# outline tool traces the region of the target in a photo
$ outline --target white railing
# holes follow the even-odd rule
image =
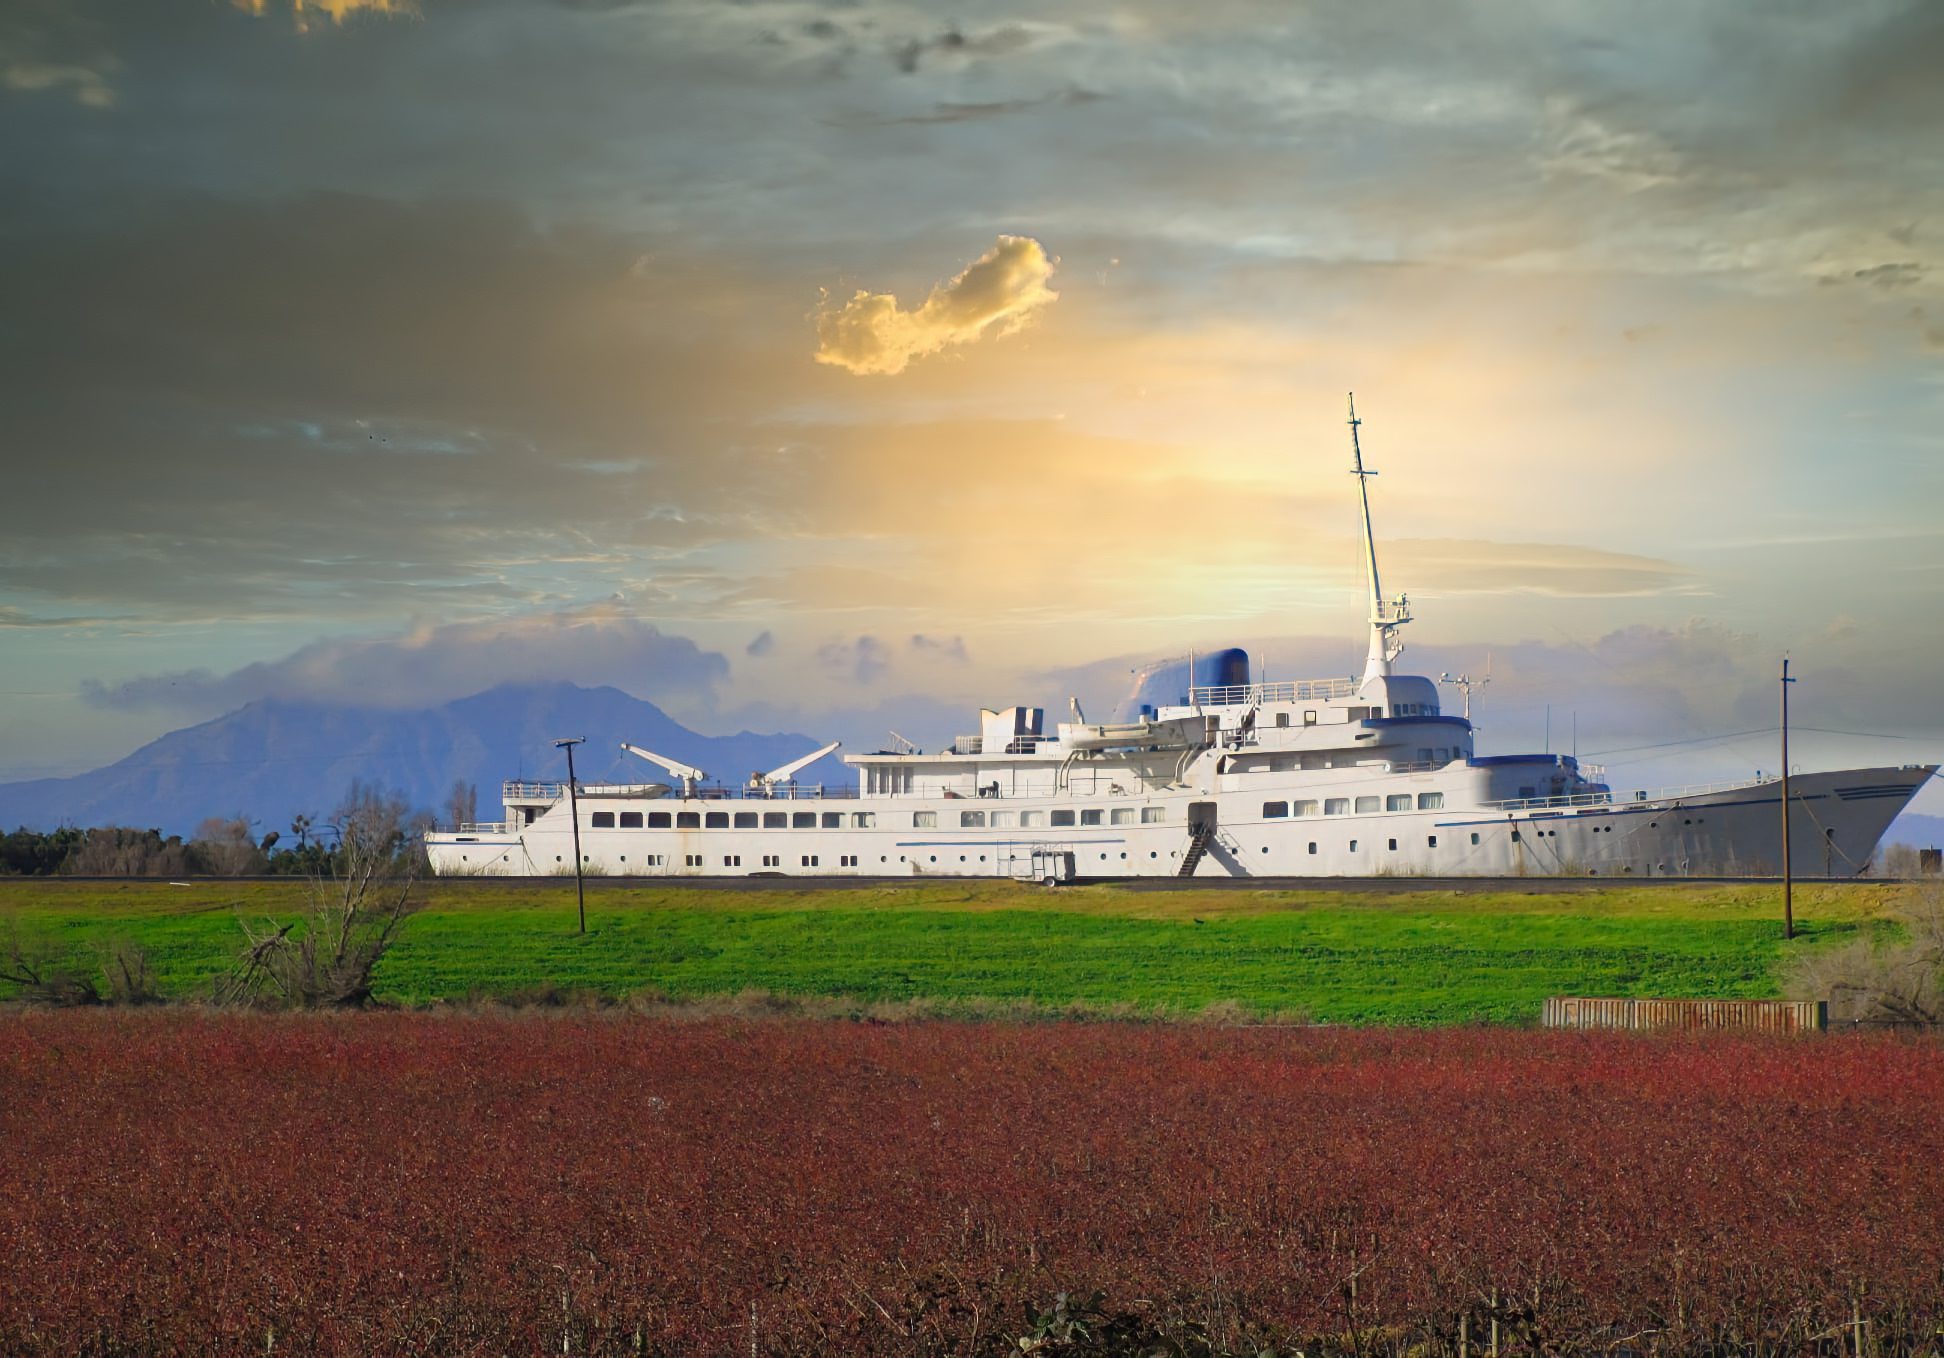
[[[1021,734],[1010,737],[1001,752],[1009,754],[1027,754],[1035,752],[1040,746],[1055,744],[1060,738],[1056,735],[1044,735]],[[986,753],[984,738],[980,735],[956,735],[951,746],[951,753],[959,755],[978,755]]]
[[[555,799],[565,795],[566,787],[563,782],[534,782],[514,780],[508,780],[503,785],[503,796],[507,799],[529,800],[542,798]]]
[[[1609,792],[1568,794],[1557,796],[1487,800],[1481,803],[1484,808],[1513,811],[1520,810],[1610,806],[1647,803],[1652,804],[1675,801],[1721,792],[1753,788],[1780,781],[1775,778],[1765,777],[1760,779],[1713,782],[1634,791],[1625,796]]]
[[[1350,678],[1283,681],[1259,684],[1191,687],[1189,695],[1190,705],[1215,706],[1238,706],[1263,703],[1324,701],[1356,696],[1360,682]]]
[[[511,833],[513,828],[510,822],[494,822],[460,823],[452,833],[461,834],[502,834]]]

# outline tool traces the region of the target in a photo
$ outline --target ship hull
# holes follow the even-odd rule
[[[1203,878],[1391,876],[1585,876],[1652,877],[1774,875],[1782,868],[1781,786],[1775,781],[1747,783],[1688,796],[1603,800],[1577,805],[1519,804],[1290,818],[1262,814],[1281,800],[1273,780],[1253,781],[1247,791],[1162,793],[1099,806],[1101,824],[1027,829],[961,825],[966,799],[914,802],[880,798],[741,800],[665,798],[652,803],[699,822],[727,807],[780,807],[813,814],[816,824],[793,829],[613,829],[592,825],[603,799],[579,798],[581,868],[592,875],[627,877],[882,876],[1121,878],[1188,875]],[[1791,778],[1789,826],[1793,869],[1800,876],[1852,877],[1867,870],[1883,832],[1935,769],[1915,765],[1816,773]],[[438,833],[427,840],[433,870],[441,875],[521,876],[573,873],[574,830],[564,799],[527,826]],[[1037,803],[1008,800],[1017,811]]]

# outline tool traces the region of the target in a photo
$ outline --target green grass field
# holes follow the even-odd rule
[[[1546,994],[1763,997],[1777,994],[1776,968],[1790,950],[1824,946],[1875,926],[1899,888],[1871,883],[1798,888],[1799,939],[1781,939],[1778,887],[1713,885],[1483,892],[1138,891],[1104,885],[1047,891],[1004,881],[737,892],[601,881],[589,884],[589,934],[575,936],[573,884],[503,885],[445,881],[424,886],[425,905],[379,968],[379,998],[407,1003],[517,996],[549,988],[621,998],[653,992],[684,998],[759,990],[792,996],[843,996],[862,1003],[922,1001],[974,1009],[980,1001],[1184,1013],[1231,1001],[1250,1011],[1352,1023],[1532,1022]],[[44,879],[0,879],[0,939],[92,972],[106,947],[123,939],[145,948],[169,998],[196,999],[228,965],[242,941],[241,918],[286,920],[298,912],[305,883],[83,883]]]

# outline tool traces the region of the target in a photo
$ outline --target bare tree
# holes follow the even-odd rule
[[[1920,871],[1920,856],[1916,847],[1902,843],[1892,843],[1883,849],[1881,860],[1881,874],[1890,878],[1913,878],[1918,876]]]
[[[477,822],[477,790],[474,784],[461,780],[454,782],[446,803],[446,811],[449,823],[456,828]]]
[[[189,850],[176,836],[163,840],[158,830],[140,830],[128,827],[109,826],[88,829],[82,841],[61,867],[64,874],[98,876],[177,876],[189,872]]]
[[[239,816],[232,818],[213,817],[203,820],[190,846],[206,872],[219,876],[241,876],[263,871],[264,857],[253,835],[250,821]]]
[[[340,840],[328,873],[312,876],[302,917],[283,923],[244,924],[247,943],[232,974],[219,983],[216,996],[223,1002],[304,1007],[353,1006],[369,1002],[375,968],[419,903],[413,897],[422,855],[409,806],[398,793],[387,794],[356,782],[332,820]]]
[[[1829,1000],[1831,1020],[1868,1024],[1936,1026],[1944,1022],[1944,886],[1930,885],[1911,892],[1892,913],[1904,933],[1901,939],[1863,938],[1838,948],[1807,954],[1793,962],[1786,977],[1786,991],[1796,998]]]

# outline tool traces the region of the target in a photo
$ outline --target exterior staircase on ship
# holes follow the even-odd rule
[[[1215,836],[1216,828],[1212,822],[1197,825],[1191,830],[1187,850],[1183,856],[1177,875],[1182,878],[1193,877]]]

